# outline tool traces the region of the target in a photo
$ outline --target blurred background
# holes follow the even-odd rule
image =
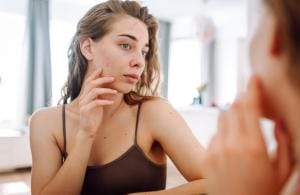
[[[161,86],[161,95],[168,99],[186,120],[201,143],[206,145],[214,132],[219,108],[225,108],[232,102],[239,91],[243,90],[250,72],[247,50],[247,41],[255,24],[259,10],[257,0],[174,0],[170,1],[162,0],[142,0],[141,4],[147,6],[152,14],[158,18],[160,23],[159,39],[160,43],[160,56],[162,67],[163,80]],[[31,159],[29,146],[27,122],[32,112],[41,107],[57,105],[61,94],[61,89],[67,77],[68,68],[67,57],[67,51],[77,23],[87,10],[102,0],[0,0],[0,99],[0,194],[30,194],[30,173]],[[174,180],[168,179],[169,187],[183,181],[174,175]]]

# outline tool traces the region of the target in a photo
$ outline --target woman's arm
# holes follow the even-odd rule
[[[180,172],[189,182],[189,183],[164,191],[153,192],[153,193],[164,194],[198,194],[205,193],[204,184],[205,180],[203,175],[202,168],[200,165],[205,154],[205,150],[198,141],[184,120],[178,113],[166,100],[160,99],[145,102],[142,107],[143,111],[143,117],[145,121],[149,121],[149,129],[150,129],[154,140],[159,142],[168,156]]]
[[[53,128],[51,122],[47,122],[54,116],[58,115],[58,112],[51,117],[46,110],[42,110],[34,114],[30,122],[31,142],[31,146],[33,162],[32,175],[32,193],[34,194],[80,194],[93,142],[96,135],[101,126],[103,113],[103,106],[113,104],[113,101],[97,98],[102,95],[112,95],[118,93],[114,90],[100,87],[104,84],[111,83],[114,79],[110,77],[101,77],[102,69],[96,70],[88,77],[84,83],[83,89],[78,101],[80,114],[79,127],[76,129],[77,133],[74,146],[69,153],[68,157],[61,167],[61,154],[55,137],[50,128]],[[45,131],[48,127],[49,131]]]
[[[32,195],[41,194],[80,194],[91,147],[93,140],[80,131],[78,132],[74,146],[63,165],[61,167],[61,152],[57,144],[56,139],[50,129],[44,127],[51,126],[48,121],[49,119],[49,115],[46,110],[40,110],[31,117],[30,124],[30,139],[32,155]]]

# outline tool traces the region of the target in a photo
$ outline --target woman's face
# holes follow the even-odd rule
[[[89,68],[97,69],[101,67],[103,70],[102,76],[111,76],[115,78],[115,80],[109,87],[114,89],[122,93],[127,93],[131,91],[139,80],[144,70],[146,62],[146,56],[149,49],[148,43],[149,39],[147,27],[144,23],[137,19],[129,16],[127,16],[118,18],[112,25],[109,32],[103,38],[98,41],[92,41],[91,47],[93,55],[93,59],[89,63]]]

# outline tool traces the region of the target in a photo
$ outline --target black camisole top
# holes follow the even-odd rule
[[[138,127],[141,104],[139,104],[137,113],[133,145],[124,153],[118,158],[107,164],[99,166],[87,166],[83,185],[81,193],[83,195],[110,195],[125,194],[137,192],[141,192],[161,190],[165,189],[166,185],[166,164],[160,165],[153,162],[147,157],[137,143],[137,139]],[[64,151],[62,155],[63,161],[67,158],[66,147],[65,105],[63,105],[63,113],[62,111],[63,123]]]

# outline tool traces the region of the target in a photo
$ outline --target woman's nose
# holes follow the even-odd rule
[[[143,52],[138,52],[134,54],[133,55],[130,65],[135,67],[139,67],[140,68],[145,66],[145,59],[142,53]]]

